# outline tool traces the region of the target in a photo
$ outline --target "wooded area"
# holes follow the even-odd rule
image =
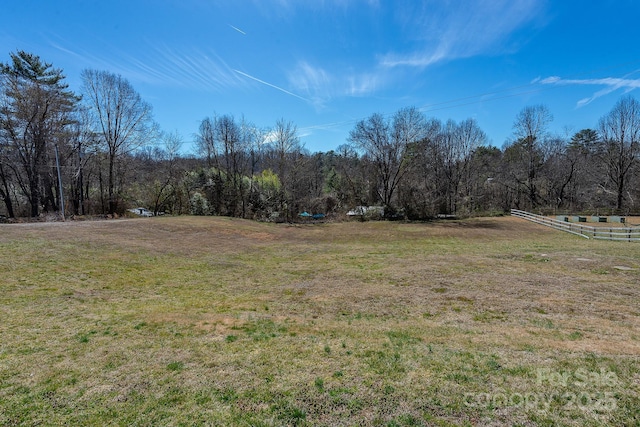
[[[583,129],[573,134],[555,135],[548,131],[553,115],[544,105],[529,106],[514,115],[513,138],[501,148],[488,145],[488,138],[474,119],[444,121],[428,117],[416,107],[403,108],[392,115],[376,113],[355,123],[348,140],[334,151],[311,153],[302,146],[295,124],[282,118],[270,129],[257,128],[247,119],[225,114],[208,117],[201,122],[197,136],[197,156],[181,153],[182,136],[162,131],[153,120],[151,107],[122,76],[106,71],[84,70],[80,94],[69,91],[63,72],[33,54],[20,51],[11,54],[11,62],[0,65],[0,213],[8,217],[36,217],[61,211],[60,187],[63,191],[66,215],[121,215],[129,208],[143,206],[158,214],[222,215],[290,222],[302,211],[332,215],[343,214],[357,206],[383,206],[386,218],[429,219],[441,214],[474,215],[503,212],[512,208],[540,211],[628,214],[638,212],[640,205],[640,102],[626,95],[591,129]],[[56,166],[56,154],[60,169],[60,183]]]

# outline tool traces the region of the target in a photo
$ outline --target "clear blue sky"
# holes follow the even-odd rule
[[[23,49],[64,70],[71,88],[79,91],[81,69],[90,68],[118,73],[128,79],[145,100],[153,105],[155,118],[163,130],[179,133],[189,145],[203,117],[226,114],[243,117],[260,127],[272,127],[280,117],[297,125],[302,142],[309,151],[329,151],[344,143],[356,121],[377,112],[389,115],[406,106],[420,107],[429,117],[457,120],[474,117],[494,145],[501,146],[511,135],[515,115],[526,105],[545,104],[555,117],[550,129],[561,134],[597,126],[597,121],[627,92],[639,98],[640,76],[640,1],[630,0],[484,0],[404,0],[176,0],[2,0],[0,7],[0,61],[8,62],[10,52]]]

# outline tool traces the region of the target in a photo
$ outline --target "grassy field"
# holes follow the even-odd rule
[[[211,217],[168,218],[0,226],[0,425],[278,426],[282,425],[371,426],[557,426],[640,426],[640,244],[586,240],[510,217],[418,224],[379,222],[290,226]]]

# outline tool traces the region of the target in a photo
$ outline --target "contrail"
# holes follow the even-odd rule
[[[305,98],[288,91],[284,89],[264,81],[245,73],[235,69],[233,71],[246,77],[253,80],[268,86],[295,97],[307,102],[311,102],[309,100]]]
[[[228,24],[231,28],[244,35],[246,35],[246,32],[245,32],[238,28],[230,24]]]

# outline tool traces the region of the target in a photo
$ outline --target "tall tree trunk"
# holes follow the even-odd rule
[[[99,168],[98,176],[99,182],[100,196],[101,210],[102,214],[106,214],[106,209],[104,195],[104,181],[103,177],[102,168]],[[88,190],[87,193],[88,195]]]
[[[114,172],[115,164],[115,153],[110,153],[109,158],[108,183],[108,204],[109,214],[113,215],[115,213],[117,205],[115,198],[115,170]]]
[[[58,210],[58,206],[60,201],[56,202],[56,195],[54,192],[55,184],[51,178],[48,174],[43,174],[42,184],[42,188],[44,207],[45,212],[53,212]]]
[[[0,189],[0,196],[3,200],[7,211],[7,215],[11,218],[15,218],[15,214],[13,208],[8,180],[1,162],[0,163],[0,176],[2,179],[2,189]]]
[[[616,207],[619,212],[622,209],[624,197],[624,175],[620,174],[618,182],[617,195],[617,203]]]
[[[31,210],[31,217],[38,217],[40,212],[39,210],[40,206],[40,195],[39,174],[32,174],[29,178],[29,199]]]

